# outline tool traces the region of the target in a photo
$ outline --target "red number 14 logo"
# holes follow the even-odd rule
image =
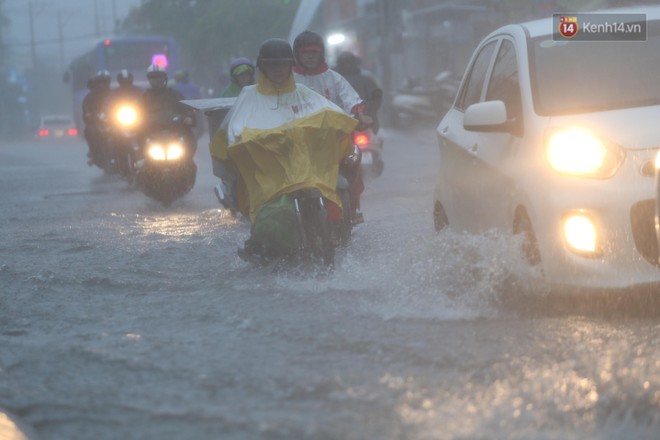
[[[571,38],[575,36],[578,32],[578,21],[577,17],[573,16],[561,16],[559,22],[559,32],[562,37],[567,38]]]

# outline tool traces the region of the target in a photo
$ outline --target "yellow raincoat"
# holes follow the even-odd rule
[[[351,134],[358,122],[343,112],[339,107],[305,86],[295,84],[292,75],[284,86],[279,90],[260,72],[257,85],[245,87],[219,129],[213,137],[210,147],[212,158],[234,165],[239,172],[237,192],[239,210],[253,221],[259,208],[266,202],[278,196],[306,187],[317,187],[324,196],[341,206],[335,190],[338,176],[338,166],[341,159],[352,152]]]

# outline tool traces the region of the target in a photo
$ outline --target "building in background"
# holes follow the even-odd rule
[[[483,37],[493,30],[505,24],[547,17],[557,12],[603,9],[613,7],[654,2],[642,0],[415,0],[325,0],[323,10],[326,37],[335,36],[328,48],[330,62],[342,50],[350,50],[362,58],[364,67],[378,76],[385,92],[384,111],[388,112],[388,103],[393,93],[402,88],[411,80],[423,87],[430,87],[435,77],[442,71],[449,70],[457,79],[462,76],[473,49]]]

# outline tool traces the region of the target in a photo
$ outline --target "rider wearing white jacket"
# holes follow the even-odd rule
[[[304,31],[295,38],[293,46],[294,57],[296,62],[294,69],[294,76],[296,83],[305,85],[328,99],[359,120],[361,124],[369,126],[374,122],[365,112],[365,104],[358,94],[346,79],[337,72],[329,68],[325,59],[325,49],[323,38],[317,33],[310,31]],[[352,216],[354,223],[360,223],[364,220],[360,211],[360,196],[364,189],[364,185],[360,169],[358,166],[351,187],[351,200]]]
[[[363,102],[359,95],[345,78],[335,71],[330,69],[325,60],[325,51],[322,36],[310,31],[304,31],[296,37],[293,47],[296,64],[294,68],[294,76],[296,83],[303,84],[319,93],[342,108],[346,113],[360,117],[363,112]]]

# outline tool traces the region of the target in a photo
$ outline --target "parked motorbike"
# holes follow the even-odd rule
[[[181,116],[172,114],[168,112],[162,112],[152,117],[152,126],[160,127],[146,136],[144,147],[144,158],[135,163],[137,185],[145,195],[160,202],[165,206],[169,206],[173,201],[182,197],[192,189],[195,183],[197,168],[193,158],[196,148],[194,135],[190,132],[190,127]]]
[[[461,81],[454,78],[450,71],[443,71],[435,77],[431,87],[424,87],[410,80],[404,89],[398,91],[392,98],[392,106],[395,118],[395,124],[403,126],[408,126],[412,123],[419,122],[426,122],[437,123],[451,107],[459,87]]]

